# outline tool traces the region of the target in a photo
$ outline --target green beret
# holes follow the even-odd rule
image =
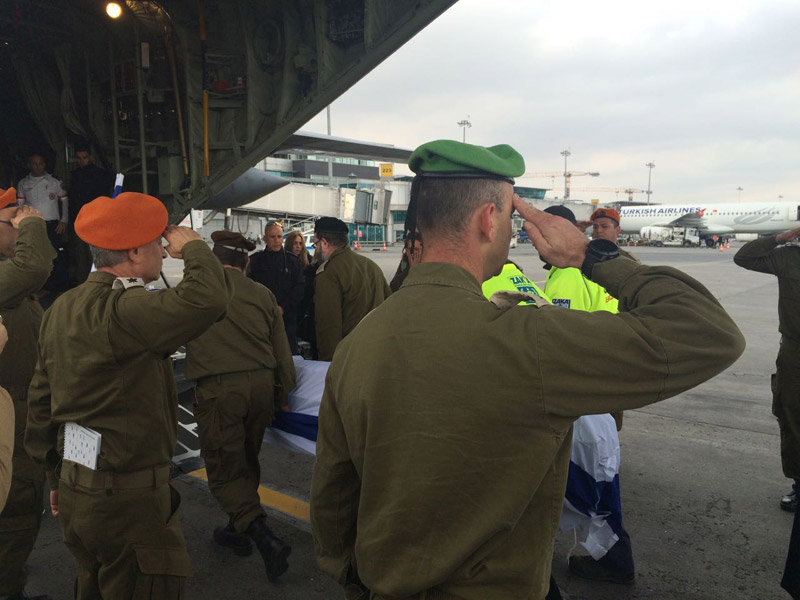
[[[437,140],[420,145],[409,158],[408,167],[420,177],[484,178],[497,179],[513,183],[513,178],[521,175],[526,171],[523,157],[510,146],[503,144],[490,147],[483,147],[450,140]]]

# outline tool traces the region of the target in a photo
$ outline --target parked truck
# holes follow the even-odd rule
[[[641,229],[640,233],[641,237],[645,240],[647,245],[659,247],[666,246],[675,246],[694,247],[700,245],[700,237],[698,228],[678,226],[669,227],[665,226],[648,226]]]

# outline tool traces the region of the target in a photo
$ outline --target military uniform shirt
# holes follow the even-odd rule
[[[734,323],[708,291],[687,275],[666,267],[645,267],[621,258],[594,266],[594,278],[620,299],[621,315],[518,306],[504,310],[486,301],[474,276],[454,264],[424,263],[413,268],[401,289],[370,314],[340,345],[329,371],[319,414],[319,433],[311,494],[311,518],[317,558],[322,570],[344,585],[354,584],[355,574],[376,595],[401,598],[433,588],[471,600],[542,598],[546,595],[555,533],[565,492],[571,425],[576,416],[634,408],[662,400],[707,380],[733,362],[742,353],[745,341]],[[597,372],[617,372],[614,382],[597,381]],[[597,339],[614,341],[600,352],[592,351]]]
[[[391,292],[380,268],[372,261],[353,252],[347,245],[334,251],[328,259],[318,268],[315,280],[314,298],[317,345],[320,360],[330,361],[339,342],[352,331],[365,315],[378,306],[389,296]]]
[[[113,274],[98,271],[91,274],[86,282],[60,296],[44,316],[39,343],[39,358],[29,392],[29,410],[25,446],[27,453],[52,471],[57,467],[63,442],[63,424],[71,421],[95,430],[103,436],[98,469],[125,472],[169,464],[175,448],[177,432],[177,395],[170,356],[180,345],[197,336],[224,315],[229,296],[222,266],[203,240],[187,242],[182,251],[185,265],[183,280],[173,288],[152,293],[139,287],[112,286],[117,278]]]
[[[0,384],[9,391],[14,399],[22,400],[31,380],[38,355],[37,343],[43,311],[36,294],[48,279],[56,253],[48,239],[45,222],[39,217],[27,217],[20,222],[14,257],[0,260],[0,314],[8,331],[9,339],[5,350],[0,356]]]
[[[12,458],[14,446],[15,428],[15,416],[13,403],[8,393],[2,388],[0,388],[0,512],[2,512],[11,485],[12,473]]]
[[[779,293],[778,305],[779,329],[780,333],[795,340],[800,340],[800,246],[794,245],[786,245],[779,248],[774,236],[770,236],[751,241],[744,245],[733,258],[736,264],[749,270],[775,275],[778,277]]]
[[[224,268],[225,277],[233,294],[225,319],[213,325],[203,334],[187,344],[186,375],[188,379],[197,379],[215,375],[263,369],[276,370],[276,382],[287,390],[293,389],[295,382],[295,370],[278,305],[272,292],[264,286],[246,277],[241,271],[231,268]]]

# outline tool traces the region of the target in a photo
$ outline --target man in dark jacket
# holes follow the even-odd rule
[[[84,282],[91,270],[92,260],[88,245],[75,234],[74,227],[74,222],[80,210],[84,205],[98,197],[111,195],[113,188],[113,175],[104,169],[93,163],[89,145],[78,145],[75,152],[77,167],[71,174],[68,205],[69,211],[69,239],[68,243],[69,275],[69,286],[74,287]]]
[[[253,280],[266,286],[275,296],[282,313],[284,325],[292,354],[299,354],[296,335],[298,306],[303,298],[305,280],[299,260],[294,254],[285,251],[283,244],[283,230],[280,224],[272,222],[265,229],[264,239],[266,246],[265,250],[253,254],[250,258],[250,269],[248,274]]]

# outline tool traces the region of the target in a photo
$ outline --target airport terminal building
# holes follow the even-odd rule
[[[309,234],[313,231],[313,220],[321,216],[337,217],[349,224],[351,233],[351,243],[357,241],[366,247],[401,242],[413,177],[408,175],[394,176],[395,165],[405,163],[385,162],[381,156],[381,146],[372,146],[375,150],[374,155],[362,154],[355,156],[327,155],[302,151],[277,153],[260,162],[255,168],[282,179],[282,186],[248,204],[223,211],[195,210],[185,223],[193,225],[206,239],[210,233],[225,226],[255,241],[260,241],[267,223],[280,220],[285,230],[297,229]],[[519,186],[514,189],[520,196],[542,209],[554,202],[544,199],[548,189]],[[587,218],[591,211],[591,205],[574,201],[571,206],[580,218]],[[396,149],[407,157],[412,151]]]

